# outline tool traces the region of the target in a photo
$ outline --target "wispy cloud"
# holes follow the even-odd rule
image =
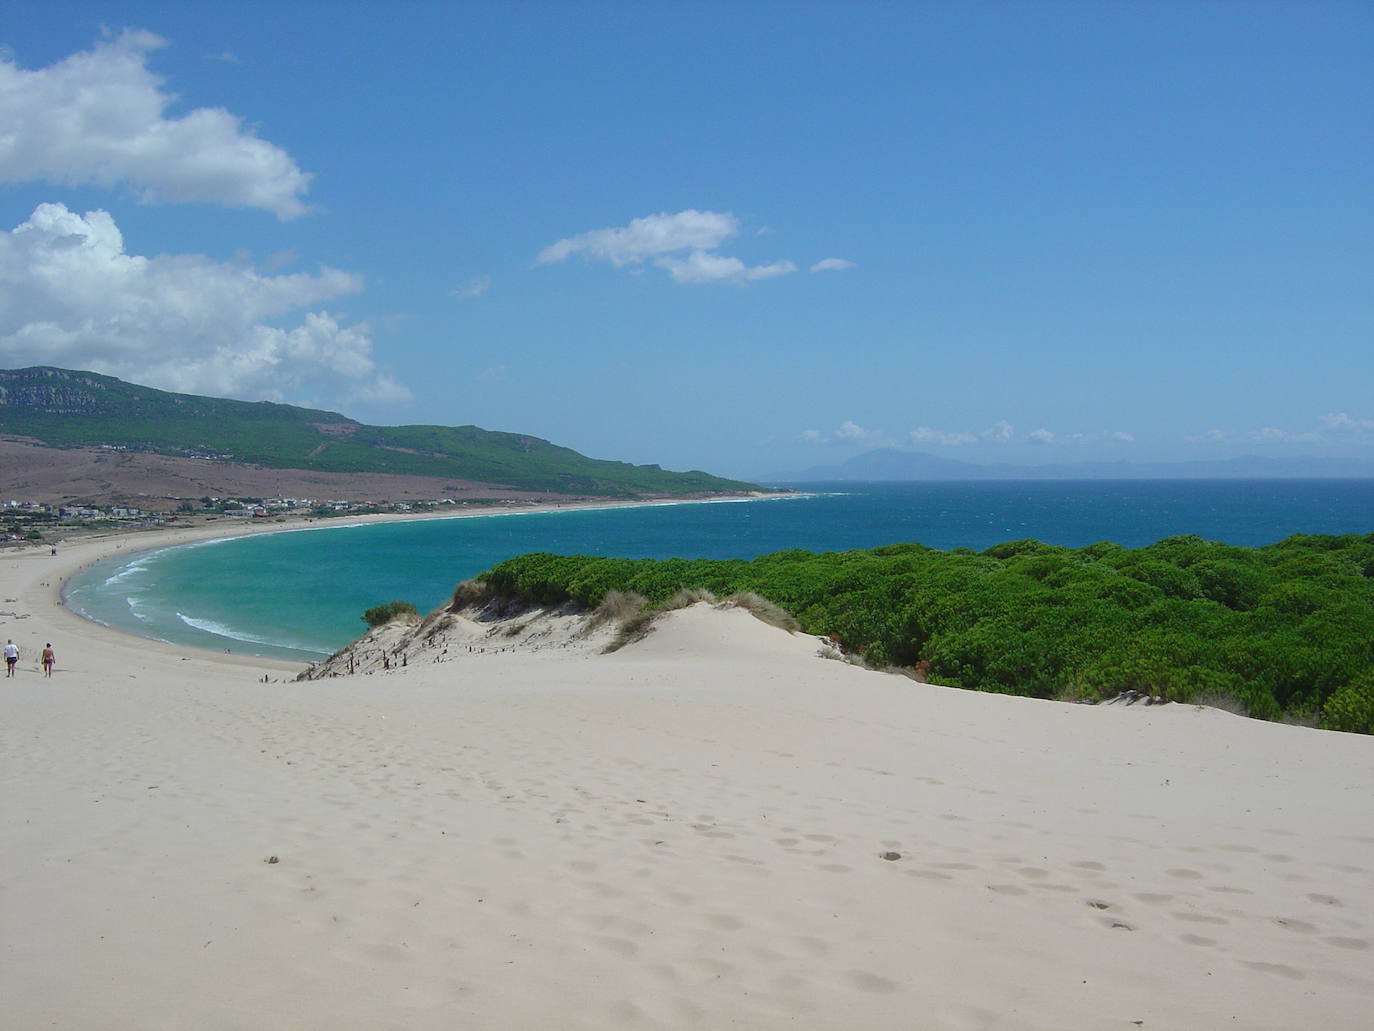
[[[491,276],[480,276],[466,281],[449,291],[449,295],[461,299],[473,299],[481,296],[489,290],[492,284]]]
[[[809,271],[813,273],[828,271],[841,271],[856,267],[856,262],[845,259],[832,257],[821,260],[812,265]]]
[[[162,80],[147,69],[148,54],[168,44],[150,31],[129,30],[45,68],[27,72],[10,57],[0,59],[0,183],[43,182],[132,188],[144,203],[207,203],[267,210],[284,220],[307,213],[303,199],[311,179],[283,149],[258,138],[241,118],[221,108],[200,108],[174,119],[166,114],[176,97],[162,90]]]
[[[851,420],[846,420],[836,429],[828,433],[813,429],[806,430],[799,437],[804,442],[828,445],[866,445],[904,448],[963,447],[979,444],[1009,445],[1015,443],[1028,443],[1040,445],[1067,445],[1094,442],[1131,443],[1136,438],[1126,431],[1058,432],[1042,427],[1019,435],[1009,421],[1002,419],[979,431],[942,429],[924,426],[911,430],[901,439],[895,439],[884,431],[866,428]]]
[[[559,240],[542,250],[536,260],[538,264],[553,264],[574,256],[608,262],[616,267],[641,266],[647,262],[668,272],[675,282],[686,284],[723,283],[746,283],[793,273],[798,269],[791,261],[779,261],[750,267],[738,258],[716,253],[717,248],[740,233],[739,220],[731,213],[689,209],[674,214],[660,213],[633,219],[625,226],[599,229]]]
[[[1321,422],[1330,430],[1338,434],[1349,434],[1360,436],[1374,434],[1374,419],[1366,418],[1354,418],[1343,412],[1329,414],[1321,416]]]
[[[942,446],[957,446],[975,443],[980,439],[976,435],[965,432],[951,432],[933,429],[929,427],[920,427],[910,432],[909,436],[912,443],[919,446],[937,445]]]
[[[1058,445],[1100,442],[1131,443],[1136,439],[1133,434],[1122,431],[1107,431],[1058,433],[1045,428],[1037,428],[1029,433],[1026,438],[1030,443],[1044,445]]]
[[[654,264],[668,271],[676,283],[745,282],[766,279],[795,272],[797,267],[789,261],[780,261],[765,265],[748,267],[738,258],[719,255],[703,251],[693,251],[684,258],[666,256],[655,259]]]
[[[1317,428],[1293,429],[1271,426],[1240,430],[1213,428],[1198,434],[1184,436],[1184,442],[1192,444],[1252,444],[1267,445],[1298,444],[1358,440],[1374,436],[1374,419],[1355,417],[1343,412],[1325,414],[1319,417]]]

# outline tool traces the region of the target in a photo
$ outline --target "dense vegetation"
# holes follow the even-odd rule
[[[595,606],[609,590],[632,591],[660,604],[681,589],[703,588],[720,596],[752,591],[791,611],[807,633],[829,636],[876,667],[927,664],[931,681],[968,688],[1040,697],[1102,698],[1131,689],[1180,701],[1230,697],[1256,717],[1317,721],[1334,729],[1374,732],[1374,535],[1296,536],[1263,548],[1232,547],[1193,536],[1171,537],[1137,550],[1105,542],[1074,550],[1021,539],[977,553],[963,548],[943,553],[914,543],[841,553],[780,552],[751,560],[645,560],[530,554],[501,563],[479,578],[497,592],[544,604],[572,600]]]
[[[490,431],[473,426],[366,426],[334,412],[263,402],[248,402],[171,393],[127,383],[110,376],[45,367],[0,371],[0,432],[34,438],[52,447],[100,446],[284,468],[351,473],[393,473],[490,484],[512,489],[603,496],[745,491],[754,485],[712,476],[703,472],[669,472],[654,466],[592,459],[539,438],[521,434]]]

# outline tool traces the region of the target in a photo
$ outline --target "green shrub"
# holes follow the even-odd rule
[[[1334,691],[1321,709],[1320,726],[1324,729],[1374,735],[1374,673],[1370,673]]]
[[[361,619],[371,627],[378,627],[405,616],[414,616],[418,614],[414,605],[404,601],[394,600],[368,609],[362,614]]]

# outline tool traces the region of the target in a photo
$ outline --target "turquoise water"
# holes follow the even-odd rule
[[[1185,532],[1236,545],[1264,545],[1294,533],[1374,533],[1374,481],[1112,481],[806,485],[813,493],[797,498],[591,510],[513,513],[499,516],[346,526],[257,535],[114,558],[85,570],[68,584],[67,601],[72,609],[117,629],[195,647],[306,660],[330,654],[362,632],[361,611],[381,602],[404,598],[426,613],[448,598],[455,584],[512,555],[533,551],[648,557],[750,557],[783,549],[845,550],[913,540],[941,549],[964,547],[980,550],[999,542],[1028,537],[1075,548],[1106,539],[1134,547]]]

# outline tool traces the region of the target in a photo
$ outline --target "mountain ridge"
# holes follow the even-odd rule
[[[334,474],[397,475],[489,485],[492,489],[560,495],[618,498],[736,493],[758,490],[755,484],[713,476],[699,470],[672,473],[656,466],[595,459],[532,435],[488,430],[475,426],[370,426],[335,412],[265,401],[251,402],[162,391],[93,372],[38,366],[0,371],[0,434],[57,449],[98,448],[240,466]]]

